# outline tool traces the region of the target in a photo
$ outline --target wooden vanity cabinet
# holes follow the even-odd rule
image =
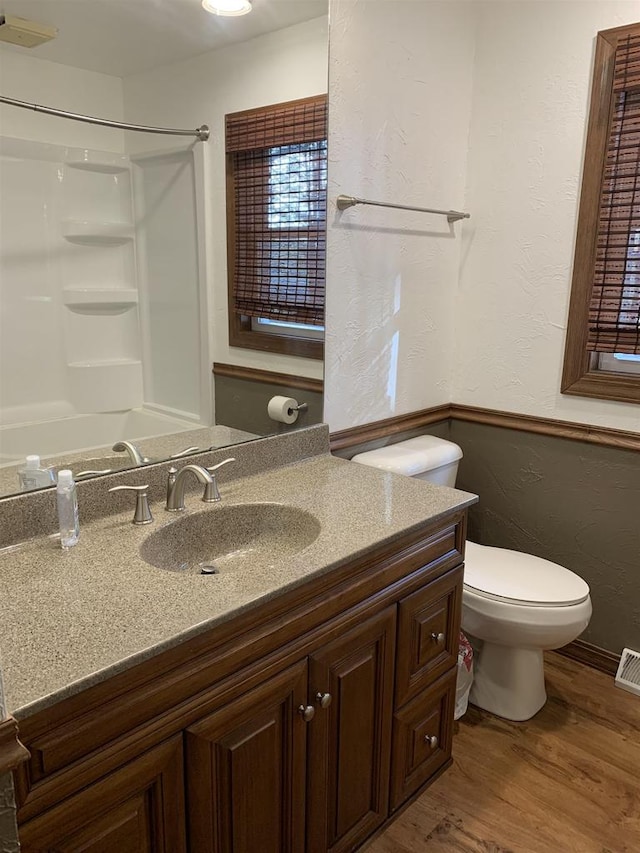
[[[292,853],[351,850],[387,818],[395,633],[395,608],[389,608],[319,649],[310,656],[187,729],[186,754],[190,849],[203,853]]]
[[[175,736],[20,827],[19,834],[22,853],[139,853],[186,853],[182,737]]]
[[[104,853],[115,850],[138,853],[339,853],[358,850],[409,799],[450,763],[458,631],[460,620],[465,513],[460,512],[284,595],[198,638],[20,723],[20,734],[31,753],[31,760],[16,771],[20,834],[25,853]]]

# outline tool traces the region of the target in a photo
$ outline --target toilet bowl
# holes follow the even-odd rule
[[[465,558],[465,580],[462,605],[462,624],[476,649],[476,677],[469,697],[472,703],[499,716],[516,721],[529,719],[542,708],[546,700],[542,651],[561,647],[574,640],[588,625],[592,610],[588,585],[576,574],[556,564],[529,554],[467,542]]]
[[[509,720],[522,721],[530,718],[546,704],[543,651],[558,648],[572,642],[588,625],[592,611],[588,585],[582,578],[562,566],[536,556],[507,549],[481,545],[467,541],[462,606],[462,626],[474,646],[474,680],[469,700],[481,708]],[[461,449],[455,444],[433,436],[425,435],[353,457],[352,461],[429,481],[439,485],[454,486]]]

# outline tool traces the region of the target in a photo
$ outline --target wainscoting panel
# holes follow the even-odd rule
[[[480,496],[480,501],[469,511],[469,538],[473,541],[532,553],[565,566],[582,576],[590,586],[594,610],[590,626],[577,641],[562,650],[567,655],[608,673],[613,672],[623,646],[640,649],[640,434],[636,433],[454,404],[408,414],[331,434],[332,453],[350,459],[357,453],[391,444],[426,432],[458,443],[463,451],[457,486]]]
[[[213,365],[214,381],[215,414],[216,422],[231,427],[260,435],[274,434],[321,423],[323,402],[322,381],[261,370],[255,370],[217,363]],[[308,409],[300,413],[296,423],[290,426],[271,420],[266,412],[268,402],[275,394],[294,398],[300,403],[307,402]]]
[[[591,623],[580,639],[617,655],[624,645],[640,649],[640,455],[637,451],[460,420],[451,420],[451,439],[462,447],[464,454],[458,478],[460,488],[479,493],[480,501],[469,513],[469,538],[482,543],[529,552],[563,565],[581,575],[590,586],[594,610]]]

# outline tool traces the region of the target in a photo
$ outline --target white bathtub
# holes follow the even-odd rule
[[[67,453],[80,453],[98,448],[110,447],[119,440],[137,441],[197,428],[197,424],[142,409],[135,409],[124,412],[80,415],[24,424],[13,424],[0,427],[0,465],[13,465],[23,460],[29,454],[37,454],[42,458]]]

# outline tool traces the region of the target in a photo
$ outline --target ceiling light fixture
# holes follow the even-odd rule
[[[252,10],[252,5],[250,0],[202,0],[202,5],[205,10],[213,14],[224,16],[238,16],[246,14]]]

